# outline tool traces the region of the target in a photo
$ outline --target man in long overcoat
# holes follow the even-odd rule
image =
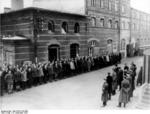
[[[14,73],[14,87],[16,91],[20,91],[21,89],[21,75],[22,75],[19,69],[18,67]]]
[[[128,95],[130,87],[130,86],[129,82],[126,78],[125,76],[124,79],[122,82],[122,86],[119,97],[119,103],[118,107],[121,107],[122,102],[124,105],[125,108],[128,101],[129,93]]]
[[[112,85],[112,94],[115,95],[116,94],[117,84],[117,74],[114,70],[113,68],[112,75],[113,80]]]
[[[129,82],[129,89],[128,96],[128,100],[129,102],[132,96],[133,98],[133,90],[132,85],[133,81],[132,83],[132,78],[130,74],[125,74],[127,75],[127,79]]]
[[[28,84],[27,83],[28,88],[31,88],[33,86],[33,82],[32,69],[33,68],[29,67],[27,69],[27,76],[28,80],[27,82]]]
[[[141,67],[139,72],[138,74],[137,83],[137,87],[139,84],[142,85],[142,77],[143,73],[142,75],[143,71],[143,67]]]
[[[123,80],[123,71],[120,67],[119,70],[117,78],[117,82],[119,87],[119,90],[121,90],[121,84]]]

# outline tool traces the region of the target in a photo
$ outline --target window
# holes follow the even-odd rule
[[[100,20],[100,27],[104,27],[104,19],[102,17]]]
[[[130,26],[130,22],[128,22],[128,28],[126,29],[130,29],[131,25]]]
[[[122,24],[123,27],[121,28],[126,29],[125,22],[124,21],[122,22],[123,26]]]
[[[79,23],[75,23],[74,29],[74,33],[79,33],[80,32],[80,28]]]
[[[96,18],[94,17],[92,17],[91,22],[92,27],[95,27],[96,25]]]
[[[136,28],[136,26],[134,22],[133,24],[133,30],[137,29]]]
[[[104,0],[100,0],[100,7],[103,8],[104,8]]]
[[[68,31],[68,26],[67,22],[63,22],[62,24],[61,31],[62,34],[66,34]]]
[[[96,4],[96,0],[91,0],[91,6],[95,6]]]
[[[51,33],[55,31],[54,24],[54,22],[53,21],[49,21],[48,24],[48,31],[51,32]]]
[[[112,28],[112,20],[109,20],[108,23],[108,28]]]
[[[89,24],[85,23],[85,31],[88,32],[88,25]]]
[[[108,5],[108,9],[111,10],[112,10],[112,5],[111,0],[109,0]]]
[[[115,11],[118,11],[119,9],[119,1],[117,0],[115,0]]]
[[[126,6],[122,5],[122,13],[126,12],[125,11],[125,7]]]
[[[119,24],[117,20],[115,23],[115,27],[116,29],[119,28]]]
[[[122,39],[121,42],[121,50],[125,50],[126,46],[126,42],[125,39]]]

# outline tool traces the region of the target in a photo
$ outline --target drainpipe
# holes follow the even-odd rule
[[[33,36],[34,34],[33,38],[34,48],[33,46],[34,50],[34,62],[37,63],[37,41],[38,35],[39,29],[38,31],[38,27],[37,23],[38,25],[37,20],[38,15],[36,14],[39,12],[35,11],[33,13],[33,34],[34,32]]]
[[[121,34],[121,26],[120,28],[121,24],[121,0],[119,0],[119,24],[120,22],[118,29],[118,33],[119,39],[118,44],[119,42],[118,48],[119,54],[120,52],[120,46]]]

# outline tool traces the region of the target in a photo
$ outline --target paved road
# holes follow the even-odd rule
[[[36,109],[86,109],[118,109],[120,108],[116,107],[118,103],[118,96],[119,92],[117,92],[117,95],[112,97],[112,100],[108,102],[108,106],[105,108],[101,107],[102,104],[101,99],[101,90],[102,84],[104,80],[103,80],[106,76],[107,72],[111,71],[112,67],[108,67],[100,70],[80,75],[67,79],[56,82],[43,85],[36,87],[20,92],[15,93],[11,95],[7,95],[1,98],[0,102],[1,102],[2,109]],[[138,66],[138,68],[142,65],[143,61],[143,57],[139,57],[130,59],[123,60],[122,67],[124,63],[128,63],[129,65],[133,60]],[[135,97],[131,100],[132,102],[127,105],[126,109],[134,109],[134,106],[137,100],[137,96],[133,96]]]

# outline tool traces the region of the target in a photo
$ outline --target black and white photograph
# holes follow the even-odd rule
[[[150,110],[150,0],[0,0],[0,104],[1,114],[28,114],[32,110],[46,110],[50,111],[55,110],[98,110],[100,114],[101,110]]]

